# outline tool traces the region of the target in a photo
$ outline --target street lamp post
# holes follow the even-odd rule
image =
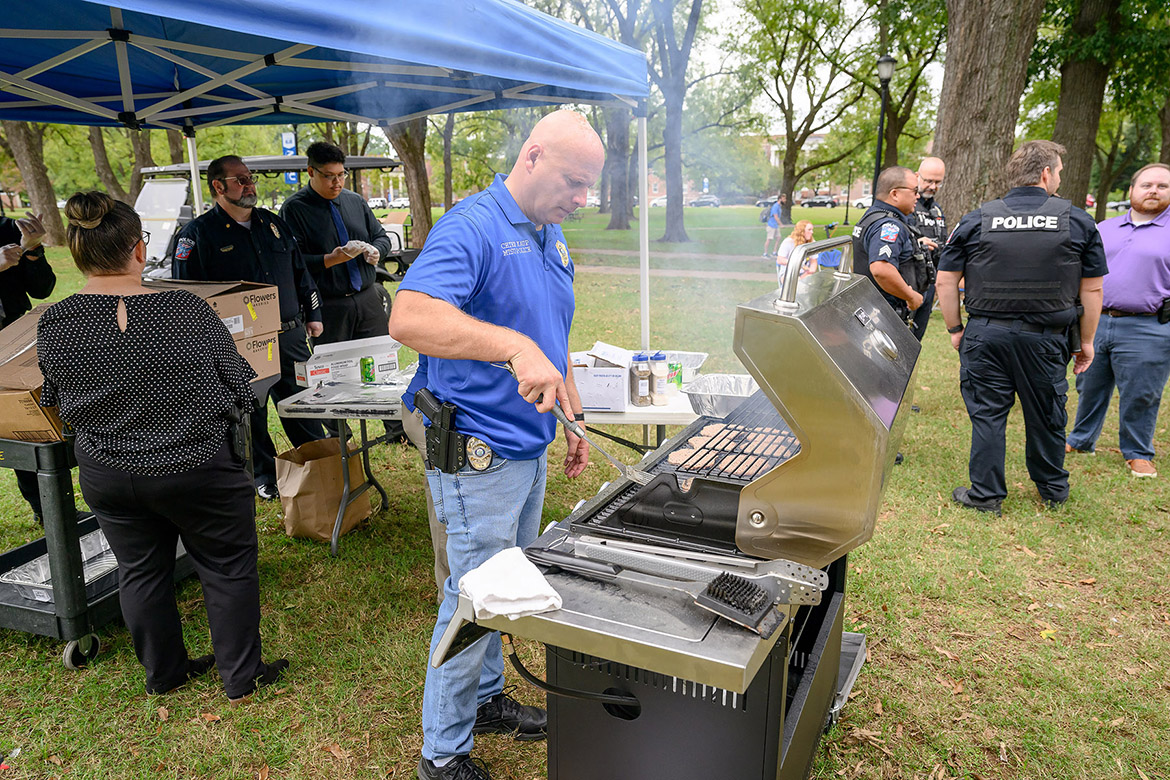
[[[849,225],[849,212],[851,200],[852,172],[852,163],[850,160],[848,171],[846,189],[846,210],[843,225]]]
[[[889,82],[892,77],[896,62],[894,58],[888,55],[882,55],[876,62],[880,86],[880,107],[875,167],[871,191],[871,195],[876,198],[877,182],[882,166],[882,150],[884,131],[884,119],[889,95],[888,86]]]

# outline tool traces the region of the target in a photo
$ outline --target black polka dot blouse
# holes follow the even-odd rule
[[[38,362],[45,379],[40,402],[44,406],[58,406],[60,417],[76,431],[76,446],[96,460],[112,468],[143,475],[173,474],[188,470],[211,460],[226,439],[229,410],[238,403],[251,411],[256,399],[248,382],[257,375],[238,352],[227,329],[204,300],[186,291],[177,290],[128,296],[76,294],[48,308],[39,321],[37,333]],[[118,301],[125,301],[128,322],[124,333],[117,324]]]

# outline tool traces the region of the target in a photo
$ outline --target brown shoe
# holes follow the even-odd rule
[[[1131,459],[1126,461],[1132,474],[1137,477],[1156,477],[1158,473],[1152,462],[1146,459]]]

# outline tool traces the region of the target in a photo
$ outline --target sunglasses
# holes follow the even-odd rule
[[[241,187],[244,187],[252,185],[256,183],[256,179],[250,175],[243,175],[239,176],[224,177],[223,182],[234,180],[238,182]]]

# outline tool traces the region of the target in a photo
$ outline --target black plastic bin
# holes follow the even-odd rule
[[[33,443],[0,438],[0,467],[36,472],[42,505],[45,536],[0,555],[0,574],[47,554],[52,578],[53,602],[47,602],[26,598],[12,585],[0,582],[0,627],[66,640],[62,663],[71,670],[82,667],[96,656],[101,648],[95,630],[121,617],[117,587],[111,582],[109,587],[99,587],[87,598],[79,538],[97,528],[97,520],[91,513],[80,519],[75,508],[71,471],[75,464],[71,442]],[[184,552],[176,561],[175,580],[191,575],[194,567]]]

